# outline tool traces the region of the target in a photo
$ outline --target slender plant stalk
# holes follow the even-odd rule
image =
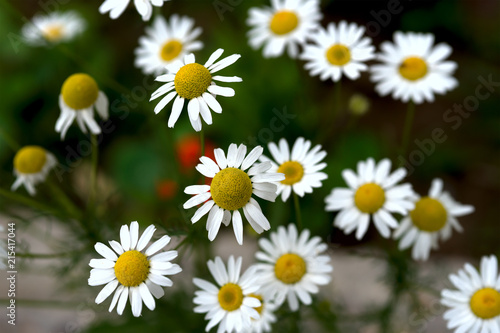
[[[200,132],[200,142],[201,152],[201,156],[204,156],[205,154],[205,142],[204,133],[204,129],[202,128]]]
[[[60,187],[59,184],[55,184],[52,180],[48,180],[47,183],[51,193],[65,210],[69,214],[75,218],[80,219],[82,218],[82,214],[80,210],[68,196],[64,192]]]
[[[88,210],[93,211],[95,210],[97,190],[97,178],[98,156],[98,147],[97,138],[93,133],[91,136],[92,151],[91,156],[91,164],[90,183],[90,187],[88,205]]]
[[[53,207],[47,206],[37,201],[23,195],[6,190],[0,188],[0,196],[1,196],[10,200],[29,207],[42,212],[55,215],[56,217],[62,215],[55,209]]]
[[[293,194],[295,211],[297,228],[298,228],[299,232],[303,229],[301,213],[300,209],[299,198],[297,194],[292,190]]]
[[[410,100],[407,105],[407,110],[404,127],[403,132],[402,142],[400,150],[400,153],[404,158],[406,155],[410,139],[412,126],[415,114],[415,106],[414,101]]]

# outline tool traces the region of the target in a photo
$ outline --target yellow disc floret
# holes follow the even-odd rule
[[[132,251],[127,251],[120,255],[115,264],[114,270],[117,280],[124,286],[129,287],[138,286],[146,280],[148,276],[150,267],[149,262],[145,254],[135,250],[130,250]]]
[[[75,110],[85,109],[92,106],[96,101],[98,97],[99,91],[98,85],[94,79],[88,75],[83,73],[77,73],[79,74],[74,74],[67,78],[63,84],[61,91],[63,99],[67,106]]]
[[[329,63],[335,66],[342,66],[348,63],[351,59],[351,54],[349,48],[344,45],[340,44],[336,44],[332,46],[326,51],[326,57]]]
[[[239,309],[243,302],[243,293],[241,288],[239,285],[232,283],[228,283],[220,288],[218,295],[218,300],[221,307],[223,309],[230,312]]]
[[[197,63],[193,63],[182,66],[176,74],[174,80],[175,88],[179,96],[188,99],[192,99],[201,96],[207,89],[210,85],[212,80],[212,76],[207,68]]]
[[[279,35],[284,35],[289,33],[294,30],[298,26],[299,20],[297,16],[294,12],[286,10],[278,11],[272,18],[270,24],[270,29],[274,34]]]
[[[445,226],[447,219],[447,212],[441,202],[435,199],[428,197],[424,197],[415,203],[415,208],[410,213],[411,218],[414,225],[421,230],[429,232],[433,232],[437,231],[441,229]]]
[[[38,173],[42,170],[46,163],[47,159],[46,151],[42,148],[38,146],[25,146],[16,153],[14,160],[14,168],[20,173],[27,174],[31,174]]]
[[[42,32],[43,37],[47,40],[51,42],[55,42],[60,40],[62,38],[63,32],[63,27],[59,25],[54,25],[50,26],[47,26]]]
[[[418,57],[408,57],[399,65],[399,72],[402,76],[408,80],[413,81],[419,80],[425,76],[428,72],[428,68],[426,62],[422,58]]]
[[[254,308],[259,314],[260,315],[261,315],[263,310],[264,304],[263,297],[261,295],[253,294],[248,294],[248,298],[249,297],[257,298],[261,303],[262,304],[258,307]]]
[[[175,40],[170,40],[166,42],[163,46],[160,51],[160,57],[165,61],[170,61],[178,57],[181,52],[183,48],[183,44],[179,41],[174,39]]]
[[[478,317],[484,319],[490,319],[496,317],[500,315],[500,292],[492,288],[484,288],[477,291],[473,295],[470,300],[470,307],[473,313]]]
[[[299,282],[305,274],[307,270],[306,263],[303,258],[293,253],[288,253],[281,256],[276,262],[274,269],[276,278],[286,284],[293,284]]]
[[[249,201],[253,191],[252,188],[252,183],[246,172],[236,168],[225,168],[217,173],[212,180],[210,189],[212,198],[217,205],[222,208],[228,210],[237,210],[246,205]]]
[[[354,196],[354,201],[356,206],[361,212],[366,213],[374,213],[382,207],[385,202],[385,193],[381,186],[377,184],[373,183],[368,183],[359,187]]]
[[[277,171],[279,173],[284,173],[285,175],[285,179],[280,182],[283,184],[288,185],[292,185],[300,181],[303,177],[304,173],[304,169],[302,165],[298,162],[294,161],[289,161],[285,162],[281,165],[280,166]]]

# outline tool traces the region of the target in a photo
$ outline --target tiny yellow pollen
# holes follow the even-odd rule
[[[252,292],[252,294],[248,294],[248,298],[249,297],[257,298],[261,303],[262,304],[258,307],[254,308],[259,314],[260,315],[261,315],[264,307],[264,303],[262,295],[253,294]]]
[[[173,39],[166,42],[162,47],[160,51],[160,57],[165,61],[170,61],[178,57],[181,52],[183,48],[183,44],[178,40]]]
[[[247,173],[237,168],[225,168],[217,173],[212,180],[210,190],[212,198],[217,205],[222,208],[228,210],[237,210],[243,207],[248,203],[253,192],[252,183]]]
[[[205,92],[206,92],[212,81],[212,76],[207,68],[197,63],[193,63],[182,66],[176,74],[174,80],[175,88],[179,96],[190,100],[191,99],[201,96]]]
[[[232,283],[228,283],[221,287],[218,293],[218,300],[221,308],[229,312],[239,309],[243,302],[243,293],[241,288],[239,285]]]
[[[329,63],[335,66],[342,66],[348,63],[351,59],[351,54],[349,48],[344,45],[340,44],[336,44],[332,46],[326,51],[326,57]]]
[[[441,202],[435,199],[428,197],[423,197],[415,204],[415,208],[410,213],[411,218],[414,225],[421,230],[429,232],[435,232],[441,229],[445,226],[447,219],[447,212]]]
[[[374,213],[382,207],[385,202],[385,193],[381,186],[377,184],[373,183],[366,183],[358,188],[356,192],[354,197],[354,201],[356,206],[361,212],[366,213]]]
[[[62,87],[61,92],[64,102],[71,108],[75,110],[81,110],[92,106],[98,98],[99,90],[97,83],[91,76],[83,73],[78,73],[72,75],[65,80]]]
[[[303,258],[296,254],[288,253],[283,255],[276,261],[274,269],[276,278],[286,284],[294,284],[300,281],[305,274],[307,270],[307,265]]]
[[[16,154],[14,158],[14,168],[20,173],[27,174],[31,174],[38,173],[42,170],[46,163],[47,159],[46,150],[38,146],[25,146],[19,150]]]
[[[411,81],[415,81],[420,79],[427,75],[428,69],[426,62],[420,57],[413,56],[405,58],[399,67],[399,73],[406,79]]]
[[[302,179],[304,174],[304,170],[303,166],[299,162],[293,161],[287,161],[280,165],[277,171],[278,173],[282,173],[285,174],[285,179],[280,182],[283,184],[288,185],[292,185],[298,182]]]
[[[500,293],[498,290],[491,288],[484,288],[479,290],[474,293],[470,300],[470,306],[473,313],[478,317],[484,319],[490,319],[496,317],[500,315]]]
[[[144,282],[147,278],[149,274],[149,270],[150,266],[147,257],[142,253],[136,250],[127,251],[120,255],[115,264],[114,270],[117,279],[123,286],[130,287],[137,286]]]
[[[50,25],[52,26],[47,26],[42,32],[42,34],[47,41],[54,42],[58,41],[62,38],[63,32],[63,27],[60,25]]]
[[[298,25],[299,21],[298,16],[294,12],[286,10],[282,10],[275,13],[271,20],[270,25],[270,29],[274,34],[279,35],[284,35],[289,33],[296,29]]]

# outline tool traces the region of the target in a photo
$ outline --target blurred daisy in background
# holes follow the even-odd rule
[[[457,67],[456,62],[444,60],[452,53],[451,47],[445,43],[441,43],[434,46],[434,34],[394,32],[394,43],[386,42],[381,44],[382,53],[378,54],[376,58],[383,63],[371,67],[371,80],[376,83],[376,90],[382,97],[391,94],[394,99],[399,99],[405,102],[412,101],[419,104],[425,101],[434,102],[434,93],[442,94],[456,87],[458,83],[456,79],[451,76]]]
[[[422,198],[415,194],[412,199],[415,203],[415,207],[408,216],[404,217],[394,234],[394,238],[401,238],[399,248],[403,250],[413,246],[412,251],[412,257],[416,260],[427,260],[431,249],[437,249],[439,237],[443,241],[451,238],[452,228],[459,232],[463,230],[456,217],[469,214],[474,211],[474,207],[469,205],[463,205],[455,201],[448,192],[443,192],[443,183],[441,179],[434,179],[430,188],[428,196]]]
[[[314,43],[305,45],[304,50],[300,58],[307,61],[304,68],[310,71],[311,76],[315,76],[319,75],[321,80],[326,80],[330,78],[334,81],[339,81],[343,74],[352,80],[359,78],[361,71],[365,71],[369,68],[364,62],[374,58],[375,56],[374,52],[375,48],[371,45],[371,39],[363,36],[366,27],[359,26],[354,23],[347,24],[347,21],[341,21],[337,27],[334,23],[330,23],[326,29],[320,28],[309,36]]]
[[[319,6],[319,0],[271,0],[271,7],[259,8],[250,8],[247,23],[251,28],[248,34],[250,47],[257,49],[264,45],[263,50],[263,56],[267,58],[281,56],[287,48],[288,55],[292,58],[296,58],[299,53],[299,45],[303,44],[313,31],[319,27],[319,21],[322,17]]]
[[[125,9],[129,4],[130,0],[105,0],[98,9],[101,14],[109,13],[111,19],[116,19],[123,13]],[[134,0],[134,4],[138,12],[141,16],[144,21],[148,21],[151,17],[153,9],[153,6],[158,7],[162,7],[164,2],[170,1],[168,0]]]
[[[414,208],[414,204],[410,199],[413,194],[412,186],[408,183],[397,185],[407,174],[405,168],[399,168],[390,174],[391,164],[390,159],[383,159],[377,164],[371,157],[365,161],[358,162],[357,173],[349,169],[343,171],[342,176],[350,188],[334,188],[331,193],[326,199],[326,211],[340,211],[335,218],[334,225],[349,234],[356,229],[356,239],[361,239],[367,231],[371,216],[379,233],[385,238],[390,237],[390,228],[398,228],[398,221],[390,214],[395,212],[404,215]]]
[[[194,303],[197,305],[194,309],[194,313],[207,313],[205,319],[209,321],[206,327],[206,332],[217,325],[219,325],[217,332],[221,333],[225,332],[229,333],[238,332],[250,327],[252,319],[259,319],[259,314],[256,308],[260,307],[261,303],[258,298],[251,295],[259,289],[259,276],[256,271],[256,266],[251,266],[240,276],[242,261],[241,256],[236,259],[231,255],[228,260],[227,269],[220,257],[216,257],[214,261],[208,260],[208,266],[209,270],[215,280],[217,285],[205,280],[197,278],[193,278],[193,283],[202,290],[195,291]]]
[[[35,187],[38,183],[45,181],[48,174],[57,164],[57,160],[54,155],[43,148],[38,146],[25,146],[17,152],[14,158],[14,175],[17,177],[11,188],[14,192],[20,185],[24,185],[29,194],[33,196],[37,193]]]
[[[201,217],[208,213],[207,227],[209,240],[214,241],[222,222],[227,226],[232,221],[234,231],[237,242],[241,245],[243,241],[243,227],[240,209],[243,209],[243,213],[254,230],[259,234],[271,227],[269,222],[263,213],[257,201],[251,196],[253,194],[267,201],[275,202],[277,187],[276,182],[283,180],[285,176],[280,173],[272,173],[266,172],[272,167],[270,162],[255,164],[263,152],[263,148],[259,146],[255,147],[247,156],[247,149],[245,145],[230,144],[226,158],[223,150],[219,148],[214,150],[215,161],[205,156],[200,158],[201,163],[195,167],[205,177],[212,178],[211,185],[194,185],[186,187],[184,193],[194,195],[182,206],[187,209],[204,203],[195,213],[191,220],[195,224]]]
[[[215,62],[223,53],[224,49],[218,49],[212,54],[204,65],[195,63],[195,57],[192,53],[184,57],[183,61],[177,61],[166,66],[168,74],[161,75],[156,78],[156,81],[167,82],[154,92],[151,97],[150,101],[166,94],[155,107],[154,112],[157,114],[171,101],[176,97],[173,103],[172,111],[168,120],[168,127],[173,127],[178,119],[184,106],[185,100],[188,100],[187,108],[190,121],[195,131],[201,131],[202,125],[200,117],[208,124],[212,124],[212,117],[210,109],[217,113],[221,113],[223,109],[215,97],[218,95],[226,97],[231,97],[236,94],[232,88],[219,86],[213,81],[228,82],[241,82],[242,78],[234,76],[213,76],[213,74],[237,61],[241,56],[238,54],[233,54],[217,62]]]
[[[326,157],[326,152],[321,149],[321,145],[317,145],[311,149],[311,141],[299,137],[295,142],[291,151],[287,142],[283,137],[279,142],[279,148],[275,143],[271,142],[268,146],[274,161],[271,160],[265,156],[261,156],[260,160],[264,162],[269,161],[272,166],[269,172],[276,172],[285,174],[285,179],[278,183],[277,195],[281,194],[281,197],[284,202],[288,199],[292,191],[303,198],[305,193],[312,193],[313,188],[321,187],[321,182],[329,177],[325,173],[320,171],[326,167],[326,163],[319,163]]]
[[[496,256],[492,255],[488,257],[482,257],[481,264],[479,273],[469,262],[465,264],[464,269],[460,269],[457,274],[452,274],[448,277],[452,283],[458,290],[443,289],[441,293],[441,303],[447,307],[451,308],[444,313],[444,319],[448,321],[447,328],[452,330],[455,329],[455,333],[468,332],[493,333],[500,332],[500,277],[498,274],[498,262]]]
[[[26,23],[23,27],[21,33],[26,43],[34,46],[38,46],[70,41],[71,40],[85,29],[85,22],[81,16],[75,11],[69,11],[67,12],[53,12],[46,15],[44,14],[37,14],[32,18],[31,22]]]
[[[72,123],[76,119],[78,125],[83,133],[87,133],[87,126],[92,134],[101,134],[101,129],[94,118],[94,106],[102,119],[106,120],[109,116],[108,106],[109,102],[106,96],[99,88],[95,80],[89,75],[82,73],[78,73],[70,76],[63,83],[59,97],[59,104],[61,113],[56,123],[55,128],[56,132],[61,133],[61,139],[64,139],[67,132]]]
[[[259,245],[262,250],[256,253],[256,258],[263,262],[257,265],[262,286],[261,293],[273,299],[277,307],[282,305],[287,300],[291,311],[297,311],[299,307],[299,301],[306,305],[310,305],[312,301],[310,294],[315,294],[319,292],[318,285],[327,285],[330,281],[333,268],[329,262],[331,258],[327,255],[320,255],[328,249],[327,244],[322,242],[318,236],[310,238],[310,230],[304,229],[299,235],[294,224],[289,224],[287,229],[281,225],[276,232],[272,232],[270,236],[271,241],[265,238],[259,239]]]
[[[100,242],[95,244],[95,249],[104,259],[92,259],[88,265],[92,268],[88,282],[90,286],[106,285],[96,297],[95,302],[99,305],[115,291],[109,309],[110,313],[117,305],[117,313],[121,316],[129,297],[133,315],[137,317],[141,315],[143,302],[151,310],[155,310],[155,302],[153,296],[159,299],[164,295],[163,287],[169,287],[174,284],[166,275],[173,275],[182,271],[179,265],[169,262],[177,257],[177,250],[156,253],[170,243],[170,237],[165,235],[146,248],[156,229],[153,225],[149,225],[139,239],[139,224],[135,221],[130,223],[130,231],[128,225],[122,225],[120,232],[120,243],[116,241],[109,241],[111,248]]]
[[[156,17],[151,27],[146,27],[146,36],[139,37],[139,42],[140,46],[135,50],[136,57],[135,62],[135,66],[141,68],[144,74],[153,74],[158,75],[166,72],[166,65],[178,60],[181,60],[185,55],[201,49],[204,46],[202,42],[195,40],[201,33],[203,29],[194,27],[194,20],[185,16],[180,17],[174,14],[170,17],[168,23],[162,15]]]
[[[257,319],[252,318],[251,323],[249,328],[243,328],[242,333],[254,333],[271,332],[272,328],[271,325],[277,321],[277,319],[274,312],[277,308],[270,298],[266,295],[257,292],[249,295],[258,299],[261,303],[260,307],[255,307],[256,311],[258,312],[260,317]]]

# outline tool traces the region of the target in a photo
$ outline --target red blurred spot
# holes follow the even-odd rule
[[[157,195],[160,200],[169,200],[173,198],[176,194],[178,189],[178,183],[172,180],[162,180],[157,183],[156,188]]]
[[[200,137],[193,135],[187,135],[182,138],[177,142],[175,147],[177,156],[181,167],[181,172],[189,172],[199,163],[199,159],[201,156],[201,152]],[[214,153],[213,151],[215,147],[213,143],[205,139],[205,156],[209,157],[215,161]]]

